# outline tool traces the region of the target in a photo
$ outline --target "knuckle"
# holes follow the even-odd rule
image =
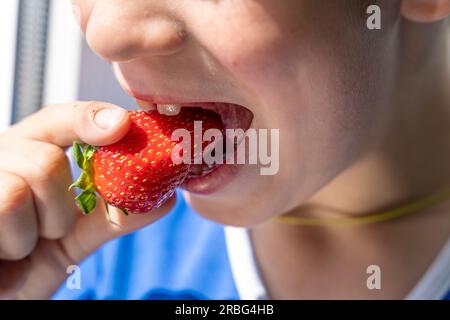
[[[15,212],[24,206],[31,197],[31,192],[26,182],[21,178],[16,176],[10,175],[2,175],[0,182],[0,215],[7,215]]]
[[[62,238],[67,234],[66,231],[61,228],[42,228],[40,232],[40,236],[45,239],[50,240],[57,240]]]
[[[39,154],[32,163],[33,169],[32,175],[40,177],[45,180],[54,175],[55,174],[59,174],[66,167],[67,163],[67,159],[64,151],[60,148],[54,145],[47,144],[40,147],[40,151]]]
[[[30,202],[32,198],[30,189],[25,180],[17,176],[2,173],[0,179],[0,190],[3,190],[0,194],[0,228],[0,250],[3,258],[9,260],[20,260],[26,257],[33,251],[38,239],[37,230],[26,221],[28,221],[25,217],[30,209]]]
[[[29,236],[22,240],[15,243],[4,250],[2,250],[2,255],[4,259],[15,261],[18,261],[23,259],[30,255],[34,250],[36,246],[38,237],[36,236],[31,237]]]
[[[55,240],[60,239],[67,235],[73,228],[75,223],[75,216],[71,214],[65,214],[67,213],[62,214],[58,222],[54,221],[53,225],[46,224],[48,225],[41,225],[40,236],[43,238],[50,240]]]

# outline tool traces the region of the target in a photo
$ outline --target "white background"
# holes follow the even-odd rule
[[[89,49],[74,17],[70,0],[52,0],[49,21],[48,42],[43,99],[43,105],[55,103],[60,103],[78,100],[99,100],[114,103],[124,107],[135,108],[135,101],[125,94],[116,81],[111,68],[109,64],[98,57]],[[8,0],[3,3],[0,12],[0,106],[0,132],[4,130],[10,125],[14,75],[14,66],[17,26],[18,0]]]

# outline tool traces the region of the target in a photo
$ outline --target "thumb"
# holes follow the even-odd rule
[[[146,214],[130,214],[126,216],[119,209],[109,206],[108,214],[102,201],[98,201],[96,208],[89,215],[79,216],[74,228],[65,238],[61,239],[64,250],[75,264],[77,263],[103,244],[111,240],[139,229],[153,223],[170,212],[176,202],[176,194],[164,203],[161,207],[157,208]]]
[[[114,143],[121,139],[129,129],[130,123],[128,112],[126,110],[112,104],[101,102],[92,101],[88,102],[76,102],[64,104],[57,104],[48,106],[42,109],[11,128],[7,133],[17,136],[33,140],[50,143],[62,147],[66,147],[71,145],[73,141],[81,142],[96,146],[107,145]]]

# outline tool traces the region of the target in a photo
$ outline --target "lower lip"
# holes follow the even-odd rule
[[[185,180],[181,187],[183,189],[189,192],[199,194],[210,194],[218,191],[223,188],[238,174],[239,170],[239,166],[232,164],[223,164],[218,166],[210,173],[204,176],[200,177],[191,177]]]
[[[188,192],[198,194],[203,194],[205,195],[214,193],[224,188],[229,183],[230,183],[240,170],[240,166],[233,164],[223,164],[216,167],[213,171],[206,175],[197,177],[195,176],[187,178],[180,187]],[[147,97],[133,93],[133,94],[137,100],[138,104],[146,109],[155,109],[154,103],[147,102],[145,101],[150,101]],[[205,105],[204,103],[196,103],[193,105],[197,105],[201,107]],[[250,127],[251,120],[248,126]]]

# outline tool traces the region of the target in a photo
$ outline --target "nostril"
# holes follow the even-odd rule
[[[142,20],[130,19],[129,23],[124,19],[119,23],[106,19],[94,24],[94,20],[89,23],[86,37],[89,45],[97,54],[110,61],[116,62],[133,60],[143,56],[156,55],[168,55],[176,53],[182,48],[186,38],[186,32],[182,24],[175,20],[164,17],[150,17]]]

